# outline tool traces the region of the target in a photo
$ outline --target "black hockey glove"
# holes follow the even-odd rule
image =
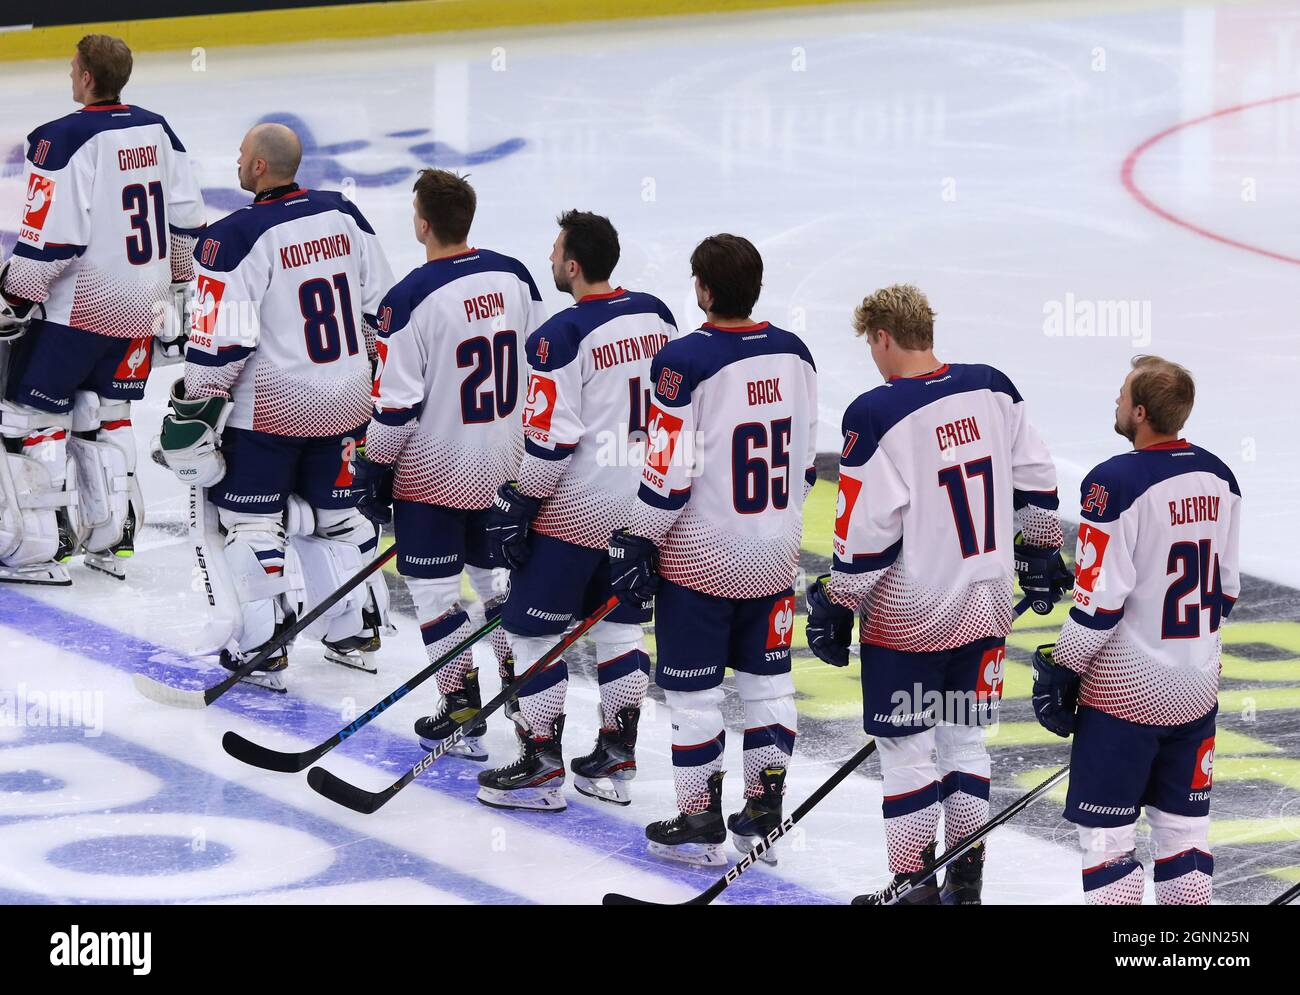
[[[361,493],[356,508],[365,517],[376,525],[385,525],[391,523],[393,516],[392,510],[394,469],[392,465],[372,462],[365,457],[364,442],[357,446],[351,465],[353,480],[352,489]]]
[[[536,516],[540,507],[541,500],[523,494],[517,489],[516,482],[506,482],[499,487],[487,516],[486,532],[491,544],[493,563],[506,565],[513,570],[521,569],[528,561],[530,553],[528,538],[531,522]]]
[[[845,667],[849,662],[849,648],[853,634],[854,612],[847,608],[832,601],[825,587],[830,575],[823,575],[808,587],[806,592],[807,612],[806,634],[809,647],[816,656],[824,662],[837,667]]]
[[[1052,549],[1027,545],[1020,541],[1021,537],[1017,534],[1014,550],[1015,567],[1021,588],[1025,595],[1031,598],[1031,606],[1036,614],[1048,615],[1052,608],[1073,585],[1073,574],[1065,564],[1059,548]]]
[[[611,593],[618,596],[622,603],[640,606],[653,599],[659,585],[658,562],[659,557],[656,544],[648,539],[634,535],[623,529],[611,534],[608,549]]]
[[[1077,672],[1055,663],[1053,658],[1054,644],[1046,644],[1038,647],[1033,658],[1033,684],[1032,703],[1037,720],[1044,728],[1058,736],[1067,737],[1075,731],[1080,676]]]

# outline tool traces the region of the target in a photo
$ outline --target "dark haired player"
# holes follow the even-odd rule
[[[532,665],[573,621],[590,613],[610,596],[606,548],[610,532],[628,522],[644,461],[646,415],[653,356],[677,331],[670,311],[657,297],[609,285],[620,251],[618,235],[608,218],[576,210],[563,213],[550,259],[556,288],[573,296],[576,304],[553,316],[526,341],[531,374],[523,414],[525,451],[518,478],[500,487],[489,527],[502,557],[512,568],[509,596],[501,612],[518,672]],[[630,802],[629,783],[636,771],[635,749],[638,721],[650,670],[640,625],[651,618],[651,603],[622,604],[592,629],[600,693],[597,743],[591,753],[572,761],[576,789],[584,795],[624,805]],[[568,672],[562,658],[532,679],[520,695],[515,717],[522,747],[515,763],[479,774],[479,800],[494,806],[553,810],[564,809],[561,740]]]
[[[467,244],[476,206],[476,193],[465,179],[445,170],[422,170],[414,188],[414,232],[428,259],[394,286],[380,304],[374,414],[354,469],[364,493],[360,509],[376,522],[392,521],[399,550],[397,564],[414,600],[428,659],[438,658],[471,633],[470,618],[460,603],[461,573],[466,571],[490,618],[501,601],[484,526],[498,486],[517,477],[521,447],[518,423],[524,388],[523,342],[544,318],[540,295],[525,266],[516,259]],[[432,748],[480,709],[480,691],[471,651],[467,650],[435,675],[443,700],[438,711],[417,721],[415,728],[426,748]],[[470,723],[467,737],[452,751],[468,759],[486,760],[481,740],[485,723]],[[510,677],[508,649],[503,638],[492,642],[503,677]]]
[[[650,447],[629,528],[610,537],[609,552],[614,591],[635,604],[654,597],[658,656],[656,682],[665,692],[672,715],[673,768],[679,815],[646,827],[652,853],[695,863],[721,863],[728,827],[741,850],[780,823],[785,779],[797,729],[790,651],[795,601],[792,589],[801,541],[803,501],[815,478],[816,370],[807,347],[795,334],[749,317],[761,290],[762,260],[754,246],[742,237],[723,233],[703,240],[690,257],[697,301],[707,318],[702,327],[665,345],[653,363],[654,397],[649,416]],[[729,666],[745,709],[743,756],[745,806],[724,825],[722,810],[724,736],[722,679]]]

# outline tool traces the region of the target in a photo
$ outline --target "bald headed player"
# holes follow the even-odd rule
[[[269,122],[250,129],[240,146],[237,176],[254,201],[209,227],[197,250],[197,302],[192,318],[184,380],[176,383],[159,442],[160,457],[182,481],[196,488],[192,526],[204,548],[222,664],[232,669],[267,645],[292,618],[338,588],[372,556],[378,540],[374,526],[358,512],[349,463],[370,419],[375,311],[392,282],[392,273],[371,227],[355,206],[339,193],[303,190],[295,181],[302,145],[293,130]],[[371,671],[388,605],[383,580],[372,579],[306,632],[323,640],[327,660]],[[275,690],[285,690],[279,673],[287,664],[287,651],[281,646],[248,681]]]

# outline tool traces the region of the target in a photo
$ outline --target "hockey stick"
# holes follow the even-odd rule
[[[465,724],[457,726],[448,737],[391,785],[377,792],[368,791],[343,780],[322,767],[312,767],[308,773],[308,782],[311,788],[331,801],[363,814],[371,814],[382,806],[426,769],[461,742],[465,736]],[[576,625],[521,676],[500,690],[470,721],[476,722],[487,718],[526,685],[535,674],[548,667],[591,628],[618,606],[618,599],[613,595],[606,603]]]
[[[233,731],[226,731],[221,744],[227,753],[246,764],[268,770],[287,773],[296,773],[305,769],[359,730],[500,625],[501,619],[498,614],[369,709],[348,725],[314,748],[300,753],[286,753],[264,747],[245,738]]]
[[[1297,883],[1267,904],[1276,906],[1283,905],[1287,905],[1298,896],[1300,896],[1300,882]]]
[[[1068,764],[1044,781],[980,827],[946,850],[942,856],[897,884],[891,884],[880,893],[881,905],[894,905],[914,889],[930,880],[941,870],[977,844],[1001,825],[1007,822],[1066,776],[1070,769]]]
[[[288,643],[374,573],[378,571],[397,554],[397,546],[393,545],[286,630],[277,634],[252,658],[218,684],[203,690],[185,690],[172,687],[140,673],[133,674],[134,687],[144,696],[159,703],[188,708],[201,708],[209,706],[237,683],[258,668],[282,646]]]
[[[702,893],[682,903],[658,903],[617,893],[607,893],[602,901],[604,905],[708,905],[751,866],[818,803],[876,750],[876,741],[872,739],[801,804],[795,811],[758,843],[717,881]],[[1013,609],[1016,618],[1024,613],[1032,601],[1027,595]]]
[[[617,893],[607,893],[604,897],[602,904],[608,906],[650,905],[708,905],[750,867],[754,865],[762,856],[769,849],[807,815],[809,811],[837,786],[877,749],[876,740],[872,739],[846,762],[773,830],[764,837],[742,858],[725,872],[721,878],[703,892],[684,902],[676,903],[661,903],[640,899]]]

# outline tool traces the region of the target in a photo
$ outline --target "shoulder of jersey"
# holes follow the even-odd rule
[[[394,309],[394,316],[399,312],[408,314],[434,293],[458,279],[474,274],[496,271],[512,275],[528,286],[534,300],[541,300],[524,264],[514,258],[488,250],[477,249],[463,255],[426,262],[412,270],[389,290],[384,299],[384,304]]]
[[[883,383],[863,393],[850,404],[844,415],[844,426],[860,432],[867,427],[877,440],[905,417],[932,402],[956,394],[985,389],[1008,396],[1013,403],[1021,401],[1021,397],[1010,379],[996,368],[980,364],[946,364],[933,374],[925,377],[900,378]]]
[[[668,366],[676,372],[687,374],[692,385],[710,377],[729,364],[756,355],[794,354],[815,369],[815,364],[808,348],[799,336],[769,323],[763,323],[753,331],[718,331],[704,326],[681,334],[664,345],[656,355],[654,367]],[[734,346],[732,336],[738,337],[748,348],[738,351]]]
[[[1223,480],[1233,494],[1240,496],[1239,486],[1233,473],[1221,459],[1199,446],[1186,444],[1181,446],[1129,451],[1114,456],[1097,465],[1085,476],[1081,489],[1084,499],[1096,488],[1104,489],[1105,496],[1101,503],[1103,510],[1099,517],[1111,521],[1131,505],[1152,486],[1170,478],[1186,473],[1207,472]]]
[[[206,227],[196,251],[196,257],[204,259],[204,266],[211,270],[228,272],[240,264],[263,235],[277,226],[335,211],[349,216],[363,232],[373,235],[374,231],[352,202],[336,191],[302,190],[278,199],[245,205]],[[216,248],[203,255],[203,247],[214,243]]]
[[[97,135],[107,131],[158,124],[163,128],[176,152],[184,152],[185,148],[162,116],[133,104],[97,109],[84,108],[39,126],[28,135],[28,158],[41,168],[52,171],[64,168],[76,153]]]

